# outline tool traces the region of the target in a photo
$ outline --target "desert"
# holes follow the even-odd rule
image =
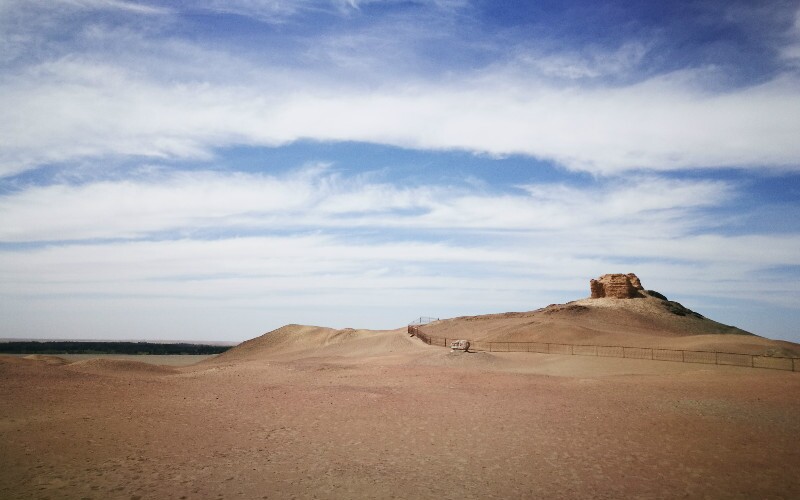
[[[800,499],[800,1],[455,0],[0,0],[0,500],[445,499]]]
[[[2,441],[0,493],[1,498],[176,498],[797,498],[800,494],[798,437],[800,433],[800,373],[792,371],[711,364],[525,352],[456,351],[424,342],[405,328],[380,331],[289,325],[189,366],[144,363],[127,359],[66,359],[55,356],[0,357],[0,437]],[[646,295],[636,299],[594,298],[532,311],[434,321],[421,327],[430,335],[501,341],[513,340],[614,343],[689,349],[713,348],[757,355],[796,355],[799,346],[742,333],[712,333],[715,326],[703,317],[652,312],[662,299]]]

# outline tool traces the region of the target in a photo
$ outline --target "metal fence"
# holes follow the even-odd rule
[[[550,354],[575,355],[624,358],[735,366],[773,369],[800,372],[800,358],[756,355],[713,351],[700,351],[619,346],[534,342],[470,341],[470,350],[492,352],[530,352]],[[420,323],[408,324],[408,332],[430,345],[448,347],[450,342],[458,340],[432,336],[421,330]]]

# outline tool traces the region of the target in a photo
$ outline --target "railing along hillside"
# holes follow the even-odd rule
[[[438,318],[422,316],[420,318],[416,319],[410,323],[409,322],[409,326],[418,326],[430,323],[430,322],[437,321],[440,319]]]
[[[800,358],[792,357],[768,356],[712,351],[702,351],[636,347],[536,342],[474,341],[467,339],[470,344],[470,350],[492,352],[530,352],[552,354],[594,356],[681,362],[761,368],[800,372]],[[408,325],[408,332],[430,345],[448,347],[450,342],[458,340],[432,336],[422,330],[421,325],[426,323],[414,322]]]

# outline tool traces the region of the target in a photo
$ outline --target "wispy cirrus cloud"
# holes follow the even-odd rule
[[[773,234],[725,234],[725,224],[704,211],[729,205],[737,194],[733,184],[715,181],[684,181],[645,177],[580,186],[552,183],[524,185],[515,193],[485,191],[469,186],[426,185],[401,187],[366,176],[345,177],[323,165],[280,176],[209,171],[165,173],[136,180],[97,181],[74,185],[31,186],[0,197],[0,211],[6,215],[0,230],[0,239],[7,244],[22,243],[23,247],[6,246],[3,271],[6,292],[66,293],[71,288],[93,293],[144,293],[152,280],[180,288],[186,288],[185,280],[207,280],[247,286],[257,276],[268,276],[274,294],[298,288],[290,283],[292,275],[303,283],[318,278],[356,289],[367,270],[388,287],[408,286],[421,275],[440,274],[436,286],[444,286],[452,278],[477,289],[484,278],[478,269],[487,267],[508,286],[521,288],[533,273],[556,289],[582,289],[573,285],[618,262],[634,260],[651,280],[664,280],[677,269],[693,271],[693,292],[704,288],[697,283],[710,280],[705,293],[715,294],[713,277],[723,275],[732,282],[748,281],[766,268],[800,265],[797,254],[798,236]],[[747,297],[764,300],[756,289]],[[772,287],[792,287],[777,279]],[[401,231],[387,239],[386,230]],[[559,275],[567,285],[556,285]],[[28,244],[46,242],[31,249]]]
[[[569,81],[582,80],[587,80],[612,77],[622,79],[634,72],[639,64],[646,55],[649,49],[645,43],[641,41],[624,43],[615,50],[597,47],[583,48],[579,51],[567,52],[562,51],[550,54],[541,52],[535,48],[521,51],[517,56],[508,63],[504,63],[503,71],[516,72],[523,74],[532,72],[543,77]]]
[[[172,12],[171,10],[148,3],[143,2],[120,0],[53,0],[49,1],[35,0],[2,0],[0,3],[0,12],[4,11],[7,13],[15,10],[30,9],[47,9],[51,11],[61,9],[90,10],[116,10],[123,11],[135,14],[166,14]]]
[[[187,235],[210,230],[222,235],[235,230],[270,231],[282,229],[311,230],[326,228],[413,228],[453,232],[520,231],[526,232],[549,231],[568,233],[607,225],[642,232],[658,223],[661,236],[679,236],[700,224],[707,225],[711,221],[687,216],[701,209],[724,204],[735,190],[725,182],[665,180],[654,177],[635,177],[628,180],[578,187],[555,183],[524,185],[513,193],[493,193],[466,186],[428,185],[401,185],[364,176],[345,176],[326,165],[316,165],[281,175],[210,171],[157,172],[143,177],[70,184],[31,185],[0,196],[0,211],[7,221],[0,225],[0,242],[69,241],[103,238],[148,238],[169,231]]]
[[[219,14],[229,14],[251,18],[262,22],[279,24],[292,22],[293,17],[303,14],[324,14],[331,15],[338,14],[347,15],[352,12],[367,7],[379,5],[396,5],[406,3],[399,0],[203,0],[199,1],[194,0],[181,3],[181,8],[189,11],[208,12]],[[426,6],[437,10],[452,9],[462,6],[465,2],[461,0],[423,0],[415,3],[420,6]],[[85,1],[87,3],[128,3],[114,0],[63,0],[61,1],[77,3]],[[169,9],[170,2],[154,2],[150,5],[160,4]],[[143,6],[144,9],[157,7]]]
[[[783,59],[796,68],[800,68],[800,9],[798,9],[794,17],[794,22],[786,34],[786,41],[784,45],[780,50],[780,54]]]
[[[21,250],[0,250],[1,297],[6,331],[27,331],[47,318],[62,319],[61,331],[75,335],[73,325],[88,324],[67,319],[78,311],[97,317],[113,311],[114,337],[163,336],[166,327],[172,333],[166,338],[245,338],[292,321],[313,322],[324,316],[323,325],[395,327],[421,311],[433,310],[442,315],[538,308],[554,301],[575,299],[588,293],[588,278],[609,270],[634,271],[646,279],[646,286],[659,290],[706,314],[715,300],[740,300],[771,307],[789,307],[799,291],[795,280],[778,278],[764,284],[752,278],[762,274],[763,265],[797,263],[795,249],[800,241],[797,237],[743,237],[714,235],[676,240],[657,234],[626,235],[600,231],[610,226],[568,233],[553,230],[505,238],[480,238],[448,243],[405,240],[382,242],[363,235],[248,236],[207,240],[189,239],[60,245]],[[137,329],[162,308],[172,312],[174,321]],[[774,327],[758,314],[742,325],[767,334]],[[201,327],[184,318],[187,308],[209,321]],[[49,311],[46,316],[20,313],[33,306]],[[719,275],[725,276],[726,287],[719,287]]]

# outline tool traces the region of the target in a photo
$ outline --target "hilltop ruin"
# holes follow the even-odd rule
[[[638,277],[632,273],[627,274],[606,274],[596,279],[590,280],[591,298],[612,298],[627,299],[643,297],[645,295],[640,292],[644,290]]]

